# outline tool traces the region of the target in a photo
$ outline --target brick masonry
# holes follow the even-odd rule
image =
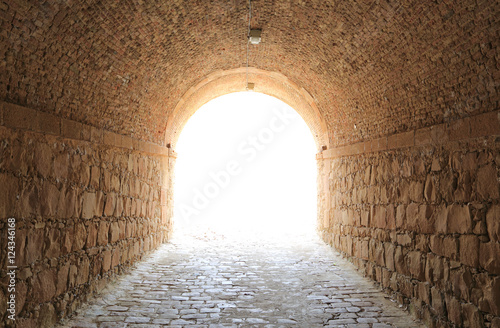
[[[378,282],[391,293],[395,294],[400,302],[409,305],[410,311],[425,321],[429,327],[498,327],[500,322],[500,268],[498,260],[500,253],[500,111],[459,120],[450,124],[415,130],[345,147],[328,150],[318,155],[319,170],[319,229],[323,239],[340,251],[368,276]]]
[[[253,0],[252,28],[262,28],[262,44],[250,47],[249,66],[282,74],[311,94],[327,123],[332,146],[346,145],[386,135],[443,123],[496,109],[499,101],[498,36],[499,7],[497,2],[468,0],[450,1],[411,0],[407,1],[273,1]],[[0,2],[0,99],[143,140],[163,143],[168,117],[188,90],[213,72],[246,67],[247,0],[137,2],[128,0],[118,3],[112,1],[36,2],[5,0]]]
[[[0,198],[1,231],[5,230],[6,218],[13,217],[17,219],[16,239],[17,297],[17,327],[48,327],[74,310],[93,293],[99,290],[116,274],[122,272],[146,253],[168,239],[171,231],[172,182],[169,173],[176,155],[169,149],[116,134],[26,108],[1,102],[0,151],[0,184],[3,188]],[[2,270],[0,293],[1,322],[6,324],[6,272]],[[1,262],[6,264],[6,233],[1,236]]]

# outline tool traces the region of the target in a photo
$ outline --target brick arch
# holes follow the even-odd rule
[[[182,97],[168,117],[167,126],[165,133],[165,143],[174,148],[181,131],[191,116],[203,105],[216,98],[227,94],[246,90],[247,71],[246,67],[216,72],[209,75],[200,82],[188,90]],[[317,147],[320,151],[325,145],[328,149],[329,142],[328,131],[325,120],[318,109],[313,98],[305,89],[300,87],[281,73],[267,71],[255,68],[248,68],[248,78],[249,82],[255,83],[254,91],[274,97],[286,103],[296,110],[306,123],[311,131]]]

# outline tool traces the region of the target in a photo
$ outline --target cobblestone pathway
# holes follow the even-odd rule
[[[264,240],[191,237],[173,240],[148,257],[127,275],[121,277],[98,298],[80,310],[72,320],[64,322],[62,327],[106,328],[125,327],[130,328],[183,327],[368,327],[423,327],[414,320],[368,281],[353,270],[351,266],[330,248],[315,238],[288,239],[288,242]]]

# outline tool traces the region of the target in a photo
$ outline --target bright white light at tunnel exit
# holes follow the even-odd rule
[[[222,233],[241,232],[275,233],[312,232],[316,226],[316,147],[311,133],[305,122],[295,110],[276,98],[254,92],[241,92],[223,96],[213,100],[203,106],[191,117],[182,131],[175,149],[178,154],[175,167],[174,206],[174,225],[176,229],[211,229]]]

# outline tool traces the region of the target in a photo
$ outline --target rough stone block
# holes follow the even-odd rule
[[[56,285],[56,296],[60,295],[65,292],[67,291],[68,285],[67,287],[68,281],[68,279],[70,264],[67,262],[61,266],[58,270],[57,272]]]
[[[488,113],[477,115],[470,118],[471,132],[471,138],[482,137],[486,137],[496,135],[500,135],[500,122],[499,118],[498,111],[494,111]]]
[[[61,119],[61,135],[66,138],[78,140],[82,140],[81,139],[82,124],[78,122],[66,119],[62,118],[64,119]]]
[[[496,316],[500,316],[500,277],[496,276],[497,277],[488,277],[488,280],[486,284],[482,289],[484,296],[479,302],[479,306],[482,311],[491,313]]]
[[[4,108],[3,121],[6,127],[15,128],[31,130],[35,130],[38,124],[37,117],[37,111],[28,108],[7,103],[3,103]]]
[[[462,309],[464,325],[465,327],[476,328],[480,328],[485,327],[484,325],[484,321],[483,317],[478,308],[474,305],[470,303],[464,303],[466,304],[462,304]]]
[[[49,301],[56,296],[56,285],[55,281],[57,274],[55,269],[45,269],[36,274],[33,280],[33,301],[35,302],[44,303]]]
[[[97,238],[97,244],[101,246],[106,245],[108,244],[109,228],[109,223],[104,221],[101,221],[99,224],[99,228]]]
[[[84,257],[84,258],[79,260],[77,267],[78,267],[76,279],[76,285],[81,285],[87,283],[89,279],[90,269],[90,262],[88,258]]]
[[[119,240],[120,232],[120,228],[119,223],[115,221],[110,224],[109,234],[110,238],[109,243],[112,244],[113,244]]]
[[[477,175],[477,182],[476,186],[477,192],[481,200],[495,199],[499,199],[499,189],[500,187],[498,179],[498,170],[491,164],[479,168]]]
[[[46,178],[50,176],[52,172],[53,164],[53,151],[46,143],[40,143],[35,146],[34,158],[33,158],[35,166],[37,170],[41,176]]]
[[[457,184],[457,178],[454,173],[450,171],[446,171],[445,173],[441,174],[440,178],[439,187],[439,192],[442,198],[448,202],[451,203],[455,202],[454,201],[454,194],[456,190]]]
[[[103,142],[104,144],[109,146],[113,146],[116,144],[116,140],[115,140],[118,135],[115,134],[115,133],[108,131],[103,131]]]
[[[422,251],[420,252],[425,253],[429,252],[429,236],[426,234],[416,234],[415,237],[415,250]]]
[[[396,210],[396,228],[401,229],[407,228],[406,227],[406,209],[405,205],[398,205],[397,209]]]
[[[367,240],[362,240],[359,245],[360,246],[361,258],[362,259],[364,260],[368,260],[369,258],[369,241]]]
[[[89,185],[91,189],[97,190],[99,189],[100,173],[100,168],[96,166],[92,166],[91,170],[90,185]]]
[[[447,233],[459,233],[464,234],[472,232],[472,222],[470,214],[469,205],[451,205],[448,207],[447,228]]]
[[[437,314],[441,316],[445,316],[446,315],[446,311],[445,300],[443,295],[441,291],[435,287],[431,287],[431,296],[432,304],[431,304],[433,309]]]
[[[413,231],[417,231],[418,229],[419,213],[419,205],[416,203],[412,203],[407,206],[406,211],[406,228],[409,230]]]
[[[122,136],[122,147],[128,149],[133,149],[133,139],[130,137],[126,136]]]
[[[91,222],[88,226],[87,228],[87,232],[86,247],[88,248],[96,246],[97,242],[98,228],[98,223]]]
[[[398,245],[405,246],[409,246],[413,244],[413,239],[412,235],[408,233],[403,233],[405,234],[397,234],[396,239]]]
[[[87,219],[93,218],[94,216],[98,215],[97,210],[97,202],[96,193],[92,192],[85,192],[83,195],[82,217],[82,218]]]
[[[446,131],[446,127],[445,124],[439,124],[441,125],[436,125],[431,127],[431,134],[432,142],[433,144],[437,144],[446,143],[449,139],[448,135]]]
[[[473,284],[473,278],[470,270],[467,266],[463,266],[456,269],[452,270],[450,274],[450,279],[452,283],[452,287],[453,291],[457,298],[465,300],[470,302],[470,297]]]
[[[393,135],[387,137],[387,149],[391,150],[392,149],[396,149],[397,147],[397,140],[398,136],[397,134],[393,134]]]
[[[453,141],[467,139],[470,137],[470,119],[468,118],[463,118],[465,119],[460,119],[453,122],[448,125],[447,130],[448,137],[450,141]]]
[[[103,131],[100,129],[93,127],[91,127],[91,142],[95,144],[102,144],[103,142]]]
[[[425,281],[425,258],[422,257],[422,253],[421,253],[417,251],[410,251],[412,252],[408,252],[407,256],[408,262],[408,268],[410,273],[412,277],[421,281]]]
[[[22,311],[24,306],[26,302],[26,299],[28,295],[28,287],[26,282],[24,281],[17,281],[16,284],[15,288],[16,304],[16,315],[18,315]],[[7,299],[1,299],[6,302],[3,304],[6,304]],[[19,325],[16,327],[20,327]],[[17,322],[17,317],[16,320]]]
[[[429,128],[425,128],[416,130],[415,133],[415,145],[417,146],[421,146],[429,144],[432,142],[431,130],[430,126]]]
[[[113,174],[112,176],[111,174],[111,190],[115,192],[119,192],[120,190],[120,180],[118,175]]]
[[[84,188],[88,186],[89,185],[90,175],[90,166],[83,162],[79,166],[77,176],[80,186],[84,187]]]
[[[77,274],[78,270],[77,265],[71,263],[68,276],[68,284],[69,288],[71,288],[75,287],[76,283]]]
[[[61,193],[57,187],[53,184],[46,180],[42,186],[42,190],[40,194],[40,204],[41,212],[44,217],[57,217],[58,212],[63,212],[62,211],[58,211],[58,207],[59,201],[61,197]]]
[[[388,205],[386,208],[386,226],[383,228],[390,230],[394,230],[396,227],[396,218],[395,209],[393,205]]]
[[[103,191],[107,192],[111,191],[111,173],[107,170],[103,168],[101,168],[101,187]]]
[[[444,256],[451,259],[457,259],[457,240],[452,237],[443,237],[436,235],[432,235],[430,238],[430,248],[433,253],[440,256]]]
[[[110,249],[106,249],[108,250],[103,251],[102,256],[103,261],[102,268],[102,272],[104,273],[110,270],[111,266],[112,251]]]
[[[92,137],[91,133],[91,126],[84,124],[82,124],[81,137],[82,140],[87,141],[91,141]]]
[[[47,304],[42,304],[40,307],[40,312],[38,320],[39,327],[53,327],[57,322],[57,313],[53,304],[51,303],[45,303]]]
[[[48,134],[57,135],[61,134],[60,133],[60,119],[51,114],[44,112],[38,111],[37,114],[37,120],[35,130],[38,131]]]
[[[45,233],[44,229],[35,229],[33,228],[29,230],[28,235],[26,253],[26,257],[27,263],[31,263],[38,260],[42,259],[42,254],[44,241],[44,237]]]
[[[443,204],[436,208],[433,215],[434,215],[434,221],[435,233],[440,233],[444,234],[447,233],[448,229],[448,222],[447,224],[448,216],[448,209],[450,208]]]
[[[430,289],[430,284],[426,282],[417,282],[416,287],[417,297],[418,299],[426,304],[431,304]]]
[[[119,223],[119,239],[121,240],[125,238],[126,236],[126,221],[122,220],[120,220]]]
[[[455,298],[451,295],[447,294],[445,298],[446,300],[446,306],[448,315],[448,319],[453,323],[460,326],[462,323],[462,310],[460,302]]]
[[[459,254],[459,258],[461,262],[476,269],[479,265],[479,240],[477,236],[473,235],[461,235],[459,241],[460,248]]]
[[[75,251],[81,250],[85,246],[87,238],[88,238],[87,231],[84,224],[82,223],[76,223],[74,226],[73,241],[72,246],[72,250]]]
[[[491,241],[495,242],[499,242],[500,240],[500,205],[497,205],[493,204],[489,209],[486,216],[486,221],[488,234]]]
[[[481,267],[488,271],[490,274],[494,274],[499,275],[500,273],[500,263],[499,259],[500,251],[500,243],[496,242],[490,242],[486,243],[480,243],[479,263]]]
[[[113,214],[115,217],[119,217],[123,215],[122,214],[124,209],[124,201],[122,197],[118,196],[117,195],[115,210]]]
[[[61,246],[61,251],[64,256],[72,251],[74,228],[74,227],[68,224],[63,230],[62,228],[61,237],[62,241]]]
[[[108,193],[106,196],[106,200],[104,208],[104,216],[108,216],[108,217],[113,215],[115,211],[116,203],[116,199],[117,197],[115,193]]]
[[[65,181],[67,178],[68,180],[69,159],[69,155],[66,153],[62,153],[55,156],[54,161],[54,174],[57,179]]]
[[[402,133],[401,133],[397,135],[397,146],[398,148],[409,147],[414,146],[415,142],[414,137],[415,131],[410,131]]]
[[[381,137],[383,138],[379,138],[372,141],[372,145],[371,147],[372,151],[376,152],[387,149],[387,137]]]
[[[395,250],[395,253],[394,258],[396,271],[401,274],[406,275],[408,272],[407,264],[405,260],[405,255],[402,247],[401,246],[397,246]]]
[[[434,206],[430,205],[420,205],[418,209],[417,225],[418,227],[417,231],[420,233],[429,234],[434,233],[434,225],[435,225],[433,213],[434,213]]]
[[[370,223],[370,211],[361,210],[361,226],[366,227],[368,227]]]
[[[44,251],[44,256],[47,258],[59,257],[61,253],[61,237],[60,230],[58,229],[48,229],[47,234],[46,232]]]
[[[371,224],[372,227],[381,228],[385,228],[386,226],[386,210],[385,206],[372,206],[371,211],[371,215],[372,219]]]
[[[121,252],[119,248],[115,248],[112,255],[111,264],[112,269],[120,264]]]
[[[26,246],[28,241],[27,238],[29,231],[25,228],[21,228],[23,229],[18,228],[16,232],[16,265],[19,266],[24,266],[28,264],[26,256],[27,248]],[[3,256],[5,256],[6,255],[4,251]],[[2,258],[2,260],[6,261],[7,260]]]
[[[97,191],[96,194],[96,210],[97,216],[101,216],[103,215],[105,199],[105,194],[101,191]]]
[[[15,211],[16,195],[18,194],[19,184],[18,178],[15,177],[9,174],[0,173],[0,186],[2,186],[2,190],[0,193],[0,218],[14,217]]]

